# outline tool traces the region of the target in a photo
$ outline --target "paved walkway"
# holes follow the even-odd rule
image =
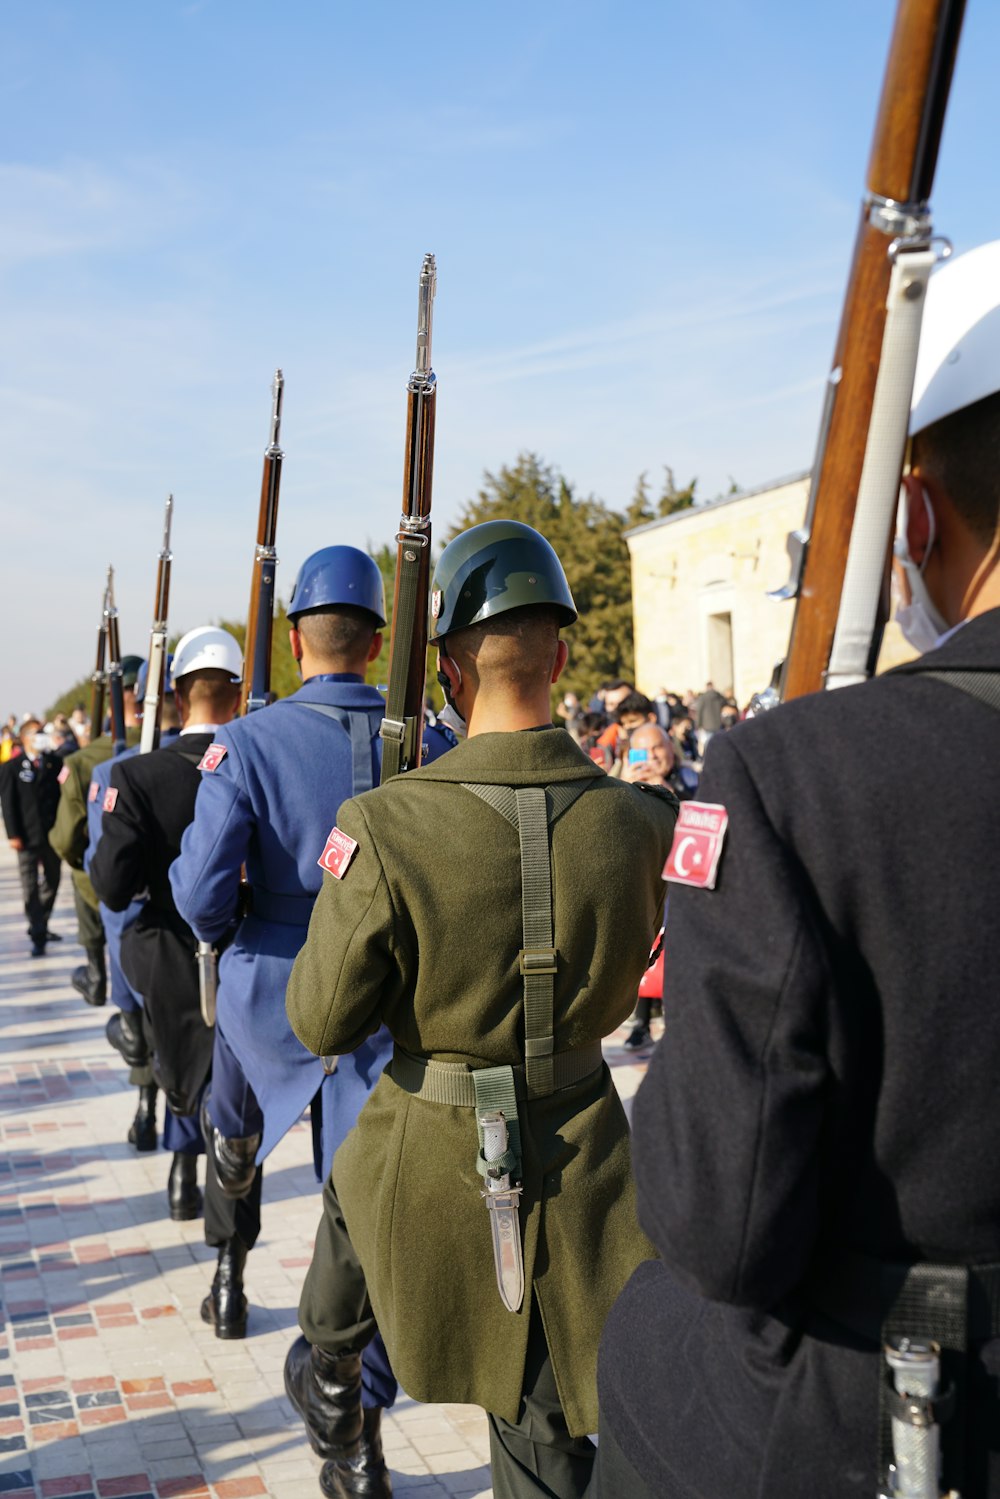
[[[164,1202],[168,1160],[163,1151],[140,1155],[124,1142],[136,1102],[123,1065],[104,1039],[108,1010],[90,1010],[69,986],[69,972],[80,960],[67,877],[51,925],[65,937],[42,961],[29,958],[15,861],[4,843],[0,849],[0,1266],[4,1326],[0,1335],[0,1499],[171,1499],[240,1499],[261,1494],[286,1499],[316,1496],[318,1467],[283,1391],[281,1366],[296,1329],[296,1301],[309,1259],[319,1208],[307,1126],[299,1124],[270,1158],[264,1179],[263,1233],[248,1262],[249,1336],[243,1342],[219,1342],[197,1313],[213,1274],[215,1256],[201,1241],[201,1223],[172,1224]],[[474,1406],[420,1406],[402,1396],[383,1428],[396,1493],[419,1492],[420,1499],[491,1495],[484,1415]],[[611,1043],[606,1050],[624,1096],[634,1093],[644,1067]]]

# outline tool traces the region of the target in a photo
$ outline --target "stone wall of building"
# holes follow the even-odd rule
[[[789,577],[786,536],[803,523],[808,491],[808,474],[800,474],[769,486],[688,510],[636,529],[628,538],[631,560],[637,685],[649,694],[663,687],[681,692],[700,690],[709,679],[722,691],[732,690],[740,706],[770,681],[774,666],[785,655],[795,606],[767,598],[768,591],[781,587]],[[912,656],[894,623],[887,631],[879,669]]]

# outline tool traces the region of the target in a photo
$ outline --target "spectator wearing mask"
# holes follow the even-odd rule
[[[59,858],[49,846],[48,833],[54,821],[59,801],[62,760],[50,747],[39,720],[28,717],[20,729],[21,755],[8,761],[0,772],[0,803],[10,845],[17,855],[32,957],[44,957],[46,942],[61,939],[47,928],[59,885]]]

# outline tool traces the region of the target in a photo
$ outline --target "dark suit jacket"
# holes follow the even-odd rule
[[[997,937],[1000,896],[1000,713],[946,684],[920,675],[890,674],[862,686],[803,698],[711,740],[698,800],[725,804],[731,819],[715,891],[671,886],[664,999],[667,1029],[636,1100],[634,1148],[641,1222],[664,1258],[639,1269],[608,1320],[602,1352],[600,1398],[617,1440],[657,1495],[829,1497],[876,1493],[878,1351],[817,1313],[808,1283],[848,1249],[889,1261],[1000,1261],[1000,972]],[[972,1409],[976,1458],[962,1493],[1000,1496],[1000,1421],[988,1366],[1000,1367],[1000,1343],[983,1348]],[[941,668],[1000,669],[1000,609],[969,622],[923,662]]]
[[[110,791],[115,805],[103,813],[100,839],[88,870],[97,895],[113,911],[121,911],[146,890],[149,897],[140,915],[122,936],[121,959],[126,978],[143,997],[154,1034],[156,1074],[175,1112],[190,1113],[211,1064],[212,1032],[201,1022],[195,936],[176,910],[168,877],[170,865],[179,855],[182,835],[192,819],[201,775],[195,765],[212,741],[213,733],[190,733],[149,754],[116,761],[111,771]]]
[[[59,774],[63,767],[62,759],[53,752],[45,750],[34,761],[19,755],[0,767],[0,804],[8,837],[22,839],[26,849],[42,848],[47,843],[49,830],[54,823],[60,797]]]

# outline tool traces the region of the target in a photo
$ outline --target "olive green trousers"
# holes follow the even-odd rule
[[[519,1421],[513,1424],[489,1413],[493,1499],[581,1499],[590,1479],[596,1449],[588,1439],[569,1436],[557,1389],[537,1303],[532,1312]],[[377,1330],[362,1269],[348,1234],[331,1179],[323,1192],[323,1212],[313,1256],[300,1299],[299,1323],[306,1340],[333,1356],[365,1347]],[[498,1294],[491,1284],[484,1294]]]

